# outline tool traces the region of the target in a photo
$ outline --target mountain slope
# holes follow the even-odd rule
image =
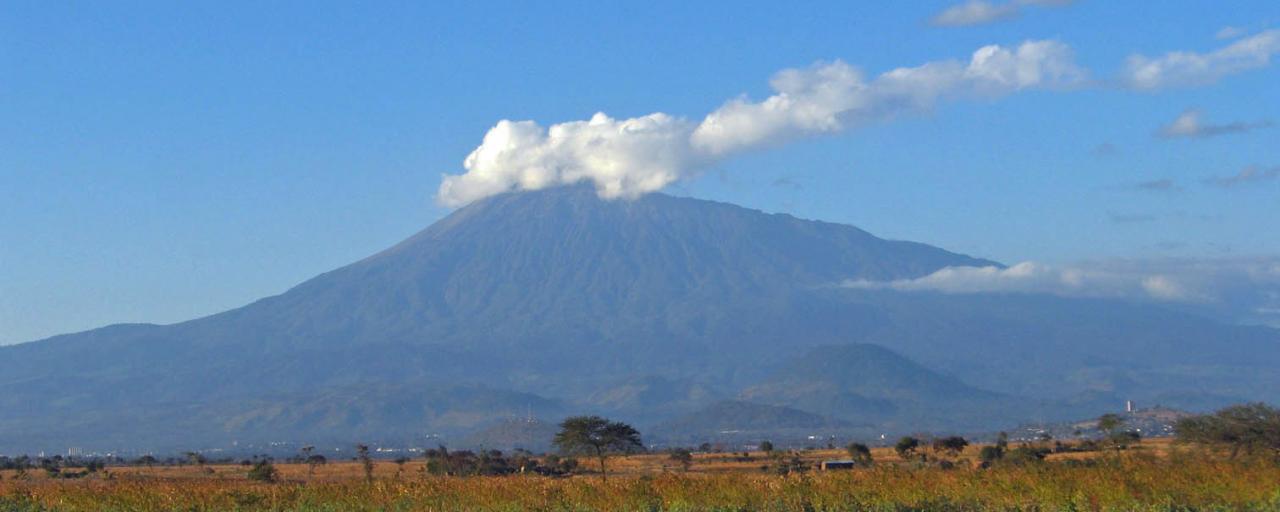
[[[710,439],[735,439],[759,441],[770,436],[778,435],[798,437],[833,432],[849,432],[857,428],[849,423],[789,407],[754,403],[744,401],[728,400],[714,403],[697,411],[657,425],[653,429],[659,437],[673,444],[693,443]]]
[[[197,440],[410,434],[427,431],[463,437],[474,427],[544,403],[543,413],[601,412],[647,426],[689,413],[767,381],[783,365],[816,346],[872,342],[983,389],[1067,399],[1085,392],[1142,399],[1194,391],[1208,404],[1225,396],[1275,400],[1280,339],[1275,330],[1231,327],[1138,304],[1021,296],[966,296],[843,289],[835,285],[846,279],[888,280],[920,277],[946,266],[996,264],[917,243],[884,240],[852,227],[769,214],[720,203],[652,194],[633,201],[601,201],[589,189],[574,187],[491,197],[467,206],[390,249],[235,310],[173,325],[119,325],[0,349],[0,447],[57,450],[111,440],[108,449],[167,438],[179,449]],[[328,421],[346,409],[374,410],[357,422]],[[458,388],[488,390],[453,402],[438,392]]]

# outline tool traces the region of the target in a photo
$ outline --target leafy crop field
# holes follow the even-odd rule
[[[488,477],[445,477],[424,475],[420,463],[378,462],[373,483],[366,482],[360,465],[348,462],[329,464],[308,477],[306,465],[279,464],[282,481],[274,483],[251,482],[241,466],[110,468],[103,474],[74,480],[5,476],[0,482],[0,511],[180,511],[247,510],[299,511],[622,510],[725,511],[984,510],[1280,510],[1280,465],[1271,459],[1229,459],[1219,454],[1158,444],[1145,444],[1141,449],[1025,464],[980,467],[964,453],[949,470],[934,464],[912,464],[893,459],[886,451],[876,451],[879,461],[873,468],[839,471],[807,471],[781,475],[761,471],[758,466],[724,454],[699,454],[689,472],[668,465],[665,456],[657,454],[618,458],[610,463],[617,473],[606,481],[591,473],[564,478],[523,475]],[[807,452],[807,462],[834,456],[838,453]]]

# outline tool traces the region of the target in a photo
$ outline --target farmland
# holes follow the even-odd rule
[[[333,462],[311,469],[305,464],[277,463],[277,482],[256,482],[246,478],[248,467],[238,464],[137,467],[113,467],[79,479],[53,479],[36,471],[19,478],[10,470],[0,481],[0,510],[137,511],[206,510],[334,511],[339,510],[979,510],[1156,510],[1191,509],[1280,510],[1280,467],[1272,458],[1232,457],[1198,448],[1172,444],[1167,440],[1148,440],[1127,450],[1049,454],[1043,461],[991,465],[985,469],[977,462],[981,446],[970,446],[941,464],[902,460],[891,448],[873,448],[874,467],[841,471],[810,470],[818,461],[844,457],[841,450],[767,453],[696,453],[687,471],[663,452],[610,458],[611,477],[604,481],[587,469],[566,478],[519,474],[503,476],[436,476],[425,473],[423,460],[402,462],[377,461],[371,482],[365,479],[363,466],[353,461]],[[782,474],[769,470],[771,464],[783,459],[800,461],[800,470]]]

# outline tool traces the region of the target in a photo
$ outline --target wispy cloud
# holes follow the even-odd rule
[[[779,188],[801,189],[804,187],[798,181],[790,177],[782,177],[775,179],[772,183],[772,187]]]
[[[1233,39],[1242,36],[1248,32],[1245,29],[1233,26],[1225,26],[1215,33],[1215,38],[1220,40]]]
[[[1117,155],[1120,151],[1117,146],[1109,142],[1105,142],[1094,147],[1091,153],[1096,157],[1108,157]]]
[[[1122,75],[1123,81],[1134,89],[1153,90],[1165,88],[1196,86],[1212,84],[1229,75],[1268,66],[1273,55],[1280,52],[1280,29],[1272,29],[1236,41],[1225,47],[1206,53],[1180,51],[1167,53],[1160,57],[1152,58],[1140,55],[1130,56]]]
[[[599,112],[588,120],[542,126],[532,121],[501,120],[485,135],[483,141],[464,161],[465,174],[444,176],[436,198],[445,206],[460,206],[484,197],[514,190],[532,190],[581,182],[592,182],[601,198],[630,198],[666,187],[734,154],[785,143],[796,138],[833,133],[859,125],[929,109],[946,100],[969,98],[995,98],[1024,90],[1074,86],[1084,80],[1086,72],[1076,65],[1070,47],[1055,41],[1029,41],[1012,48],[995,45],[980,48],[967,60],[945,60],[891,70],[869,79],[845,62],[819,63],[809,68],[781,70],[770,82],[775,94],[759,102],[742,97],[730,100],[698,122],[660,112],[629,119],[616,119]]]
[[[1243,133],[1253,130],[1272,126],[1271,121],[1243,122],[1234,122],[1222,124],[1203,123],[1202,119],[1203,115],[1199,109],[1188,109],[1173,120],[1159,129],[1157,135],[1164,138],[1205,138],[1229,134]]]
[[[1019,16],[1026,7],[1033,6],[1053,7],[1069,5],[1072,0],[1016,0],[999,3],[995,3],[985,0],[969,0],[963,3],[951,6],[931,18],[930,23],[935,26],[949,27],[978,25],[1011,19]]]
[[[1107,212],[1108,220],[1113,223],[1120,224],[1128,224],[1153,222],[1157,220],[1157,216],[1152,214],[1138,213],[1127,213]]]
[[[1247,167],[1238,173],[1227,176],[1213,177],[1206,180],[1206,184],[1219,187],[1228,188],[1274,181],[1280,178],[1280,166],[1266,168],[1254,165]]]
[[[1161,179],[1138,182],[1132,186],[1136,190],[1150,192],[1170,192],[1182,190],[1173,179]]]

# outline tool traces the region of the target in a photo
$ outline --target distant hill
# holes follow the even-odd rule
[[[505,451],[521,449],[539,453],[553,450],[553,441],[558,429],[558,423],[526,418],[509,418],[496,421],[485,427],[477,430],[461,439],[461,445],[485,449],[495,449]]]
[[[746,388],[740,395],[742,399],[762,403],[785,405],[866,424],[893,422],[904,428],[935,429],[958,429],[975,428],[1026,415],[1029,408],[1017,411],[1015,398],[970,387],[956,378],[941,375],[880,346],[869,344],[844,345],[816,347],[788,363],[773,375],[760,383]]]
[[[588,394],[582,402],[584,406],[609,414],[650,415],[665,417],[695,408],[724,396],[724,392],[690,379],[674,381],[661,377],[651,375],[627,379]]]
[[[1144,304],[1027,295],[953,295],[845,289],[837,285],[847,279],[886,280],[921,277],[948,266],[999,264],[918,243],[880,239],[855,227],[770,214],[726,204],[653,193],[633,201],[602,201],[589,188],[569,187],[495,196],[464,207],[394,247],[241,308],[173,325],[118,325],[0,349],[0,451],[84,449],[178,449],[233,441],[414,439],[433,434],[456,440],[528,410],[549,421],[573,413],[602,413],[649,428],[733,397],[765,400],[825,417],[874,418],[883,427],[928,420],[940,428],[980,427],[979,421],[1046,420],[1119,407],[1111,398],[1190,397],[1202,408],[1226,399],[1280,400],[1280,337],[1274,329],[1229,326]],[[1012,414],[948,421],[945,417],[919,415],[919,409],[955,402],[940,392],[959,381],[966,396],[987,396],[977,390],[1018,398],[1035,407],[1001,409]],[[838,354],[849,368],[868,358],[886,362],[885,370],[862,368],[854,380],[794,380],[818,374],[820,360],[797,360],[816,347],[874,343],[913,362],[910,366],[868,347]],[[1040,403],[1068,403],[1065,413]]]
[[[855,430],[851,423],[788,407],[733,400],[717,402],[694,412],[657,425],[653,430],[658,437],[673,444],[695,444],[700,441],[733,439],[738,440],[761,440],[773,437],[790,435],[797,437],[818,434],[823,435],[838,432],[846,433]]]

